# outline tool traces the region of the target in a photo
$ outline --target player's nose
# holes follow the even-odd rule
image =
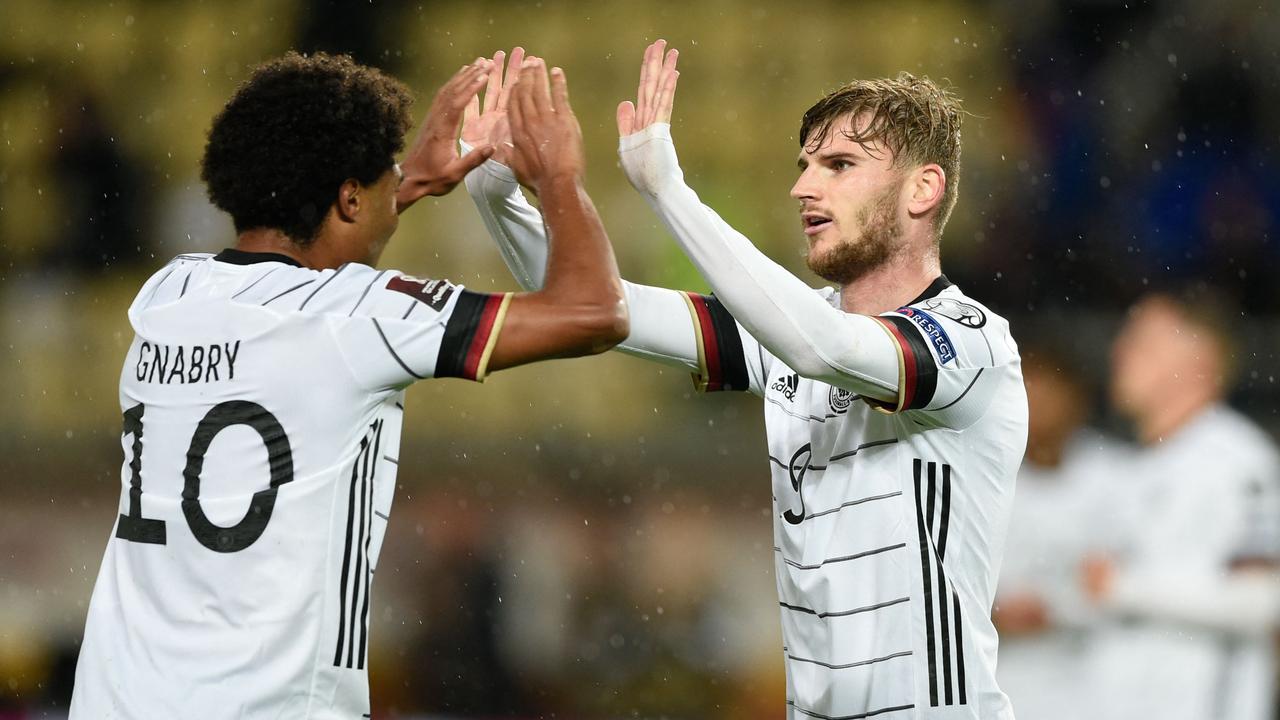
[[[817,199],[819,196],[819,190],[810,169],[805,169],[800,174],[790,191],[790,197],[797,200],[804,201]]]

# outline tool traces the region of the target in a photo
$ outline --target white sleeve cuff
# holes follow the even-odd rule
[[[514,185],[519,185],[513,170],[509,167],[491,158],[487,160],[475,170],[483,171],[484,175],[499,183]],[[464,155],[472,151],[473,147],[463,140],[459,140],[460,153]],[[466,179],[471,180],[471,172]]]

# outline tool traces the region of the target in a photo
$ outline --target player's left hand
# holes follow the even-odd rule
[[[483,100],[478,95],[471,97],[465,112],[461,135],[463,142],[475,148],[489,145],[494,148],[493,159],[505,165],[509,165],[512,145],[511,134],[507,110],[512,90],[515,84],[525,57],[525,50],[517,45],[509,55],[500,50],[493,56]]]
[[[617,121],[620,138],[643,130],[655,123],[670,123],[679,73],[676,68],[679,52],[674,49],[666,50],[666,40],[659,39],[646,48],[642,62],[636,102],[624,101],[617,107]]]
[[[404,176],[396,197],[397,211],[401,213],[422,197],[445,195],[464,179],[468,172],[481,164],[493,154],[495,148],[487,143],[477,147],[465,156],[459,157],[457,142],[465,108],[487,82],[492,61],[485,58],[479,58],[462,68],[439,89],[432,103],[417,138],[401,166]]]

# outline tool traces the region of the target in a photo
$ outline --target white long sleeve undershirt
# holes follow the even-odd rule
[[[803,376],[832,384],[881,400],[895,400],[898,390],[899,363],[897,346],[882,326],[869,316],[846,313],[832,306],[799,279],[759,251],[752,243],[701,202],[696,193],[684,182],[667,123],[655,123],[642,131],[620,139],[620,152],[623,170],[662,221],[724,305],[747,331],[776,357]]]
[[[540,289],[544,282],[548,251],[547,233],[540,212],[528,202],[511,169],[490,159],[466,176],[465,184],[490,235],[495,239],[501,255],[519,285],[528,292]],[[684,298],[677,292],[623,281],[624,291],[630,312],[631,334],[616,349],[629,354],[695,372],[699,371],[697,339]],[[463,153],[471,149],[464,144]]]
[[[884,328],[871,317],[844,313],[768,257],[701,202],[695,192],[684,183],[667,125],[659,124],[622,139],[620,151],[624,170],[734,317],[761,345],[799,374],[884,401],[896,399],[900,372],[898,348]],[[540,214],[526,201],[509,169],[491,160],[466,177],[467,187],[510,269],[524,288],[540,287],[546,261],[546,235]],[[625,282],[633,334],[618,348],[625,352],[696,370],[696,338],[691,319],[673,323],[677,316],[689,316],[678,293]]]

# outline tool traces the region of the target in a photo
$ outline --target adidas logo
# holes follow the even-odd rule
[[[794,373],[781,378],[771,386],[771,389],[778,392],[789,401],[794,402],[795,393],[798,387],[798,374]]]

